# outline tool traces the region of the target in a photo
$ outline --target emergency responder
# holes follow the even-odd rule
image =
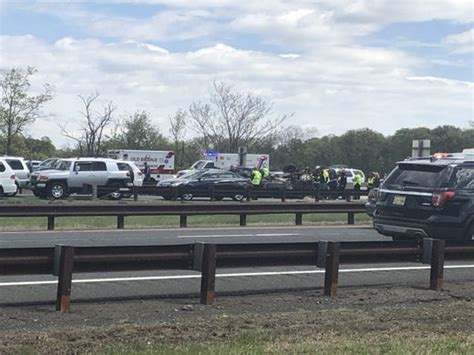
[[[367,181],[368,189],[378,188],[380,184],[380,175],[376,172],[372,172],[369,177]]]
[[[251,175],[251,183],[253,187],[260,187],[260,186],[262,182],[262,175],[260,171],[256,168],[254,168]]]
[[[360,197],[359,192],[361,188],[362,182],[362,176],[356,173],[353,179],[353,180],[354,199],[359,201]]]
[[[151,177],[151,171],[150,167],[146,161],[144,164],[144,181],[149,181]]]
[[[344,192],[346,188],[347,184],[347,178],[345,170],[341,170],[339,173],[338,184],[338,189],[340,193],[340,196],[344,197]]]
[[[331,196],[332,199],[337,199],[337,195],[336,193],[338,185],[337,176],[337,174],[335,170],[333,169],[329,169],[329,183],[328,183],[330,191],[334,193]]]
[[[262,177],[265,179],[269,179],[270,177],[270,172],[269,168],[265,165],[264,164],[261,170]]]

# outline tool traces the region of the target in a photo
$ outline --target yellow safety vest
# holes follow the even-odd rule
[[[253,177],[251,181],[252,185],[257,186],[259,186],[261,183],[262,179],[262,175],[259,170],[254,170],[253,173]]]
[[[263,177],[266,177],[270,175],[270,171],[269,169],[265,167],[265,168],[262,169],[263,173]]]

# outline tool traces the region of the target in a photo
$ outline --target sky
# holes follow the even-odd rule
[[[112,100],[117,107],[117,117],[143,110],[149,112],[154,123],[166,134],[169,128],[168,117],[181,108],[188,108],[191,103],[208,100],[215,81],[223,81],[234,86],[235,90],[261,96],[273,104],[274,114],[293,114],[290,124],[317,129],[320,135],[343,133],[347,130],[367,127],[389,135],[401,127],[435,126],[449,124],[465,128],[474,117],[474,69],[473,46],[474,1],[469,0],[356,0],[352,1],[266,0],[252,1],[230,0],[176,0],[42,1],[0,0],[0,72],[32,66],[39,70],[32,79],[31,93],[40,91],[44,82],[54,86],[54,99],[43,108],[44,116],[27,128],[27,134],[37,138],[48,135],[58,145],[74,144],[62,135],[59,126],[63,123],[70,132],[79,130],[81,103],[78,96],[98,92],[101,100]]]

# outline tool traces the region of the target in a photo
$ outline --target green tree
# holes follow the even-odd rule
[[[0,85],[2,92],[0,111],[0,130],[5,138],[4,151],[9,156],[12,152],[12,143],[15,136],[20,134],[24,131],[25,127],[35,121],[40,115],[40,110],[43,104],[52,99],[51,88],[47,83],[44,86],[43,92],[37,95],[29,95],[28,92],[30,88],[30,77],[36,73],[36,69],[29,67],[25,70],[14,68],[4,74],[0,80]]]
[[[127,117],[120,123],[120,127],[119,129],[106,144],[106,147],[112,149],[125,149],[150,150],[169,149],[170,142],[161,134],[158,128],[154,126],[148,113],[144,111],[138,111]]]

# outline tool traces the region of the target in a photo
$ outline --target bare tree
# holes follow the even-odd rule
[[[173,116],[169,116],[170,128],[169,132],[173,140],[174,146],[174,150],[178,159],[177,164],[181,167],[183,166],[185,150],[185,143],[184,141],[186,133],[186,120],[188,116],[187,112],[179,108]]]
[[[24,128],[29,124],[33,123],[40,115],[40,108],[46,102],[52,99],[52,88],[45,83],[43,92],[35,96],[29,96],[27,93],[30,88],[30,84],[29,77],[36,73],[36,69],[29,67],[25,70],[19,69],[12,69],[8,72],[4,74],[0,81],[2,92],[0,111],[0,130],[4,135],[6,139],[6,143],[5,152],[7,155],[11,154],[12,144],[12,138],[23,132]]]
[[[84,111],[80,113],[83,117],[82,128],[81,126],[79,134],[72,133],[66,129],[66,126],[62,125],[60,126],[63,135],[76,141],[81,155],[92,156],[98,156],[101,152],[104,135],[104,131],[113,121],[113,115],[116,109],[114,105],[110,100],[102,104],[101,111],[94,111],[93,107],[99,97],[99,93],[93,93],[86,97],[79,95],[78,96],[84,106]]]
[[[213,144],[219,150],[230,152],[236,152],[239,146],[246,146],[250,148],[261,139],[275,133],[282,123],[286,121],[293,114],[277,115],[272,114],[273,104],[258,96],[248,93],[247,94],[236,92],[231,85],[222,82],[220,83],[214,83],[214,92],[211,96],[210,104],[194,103],[189,108],[190,119],[193,125],[194,130],[202,135],[205,145]]]

